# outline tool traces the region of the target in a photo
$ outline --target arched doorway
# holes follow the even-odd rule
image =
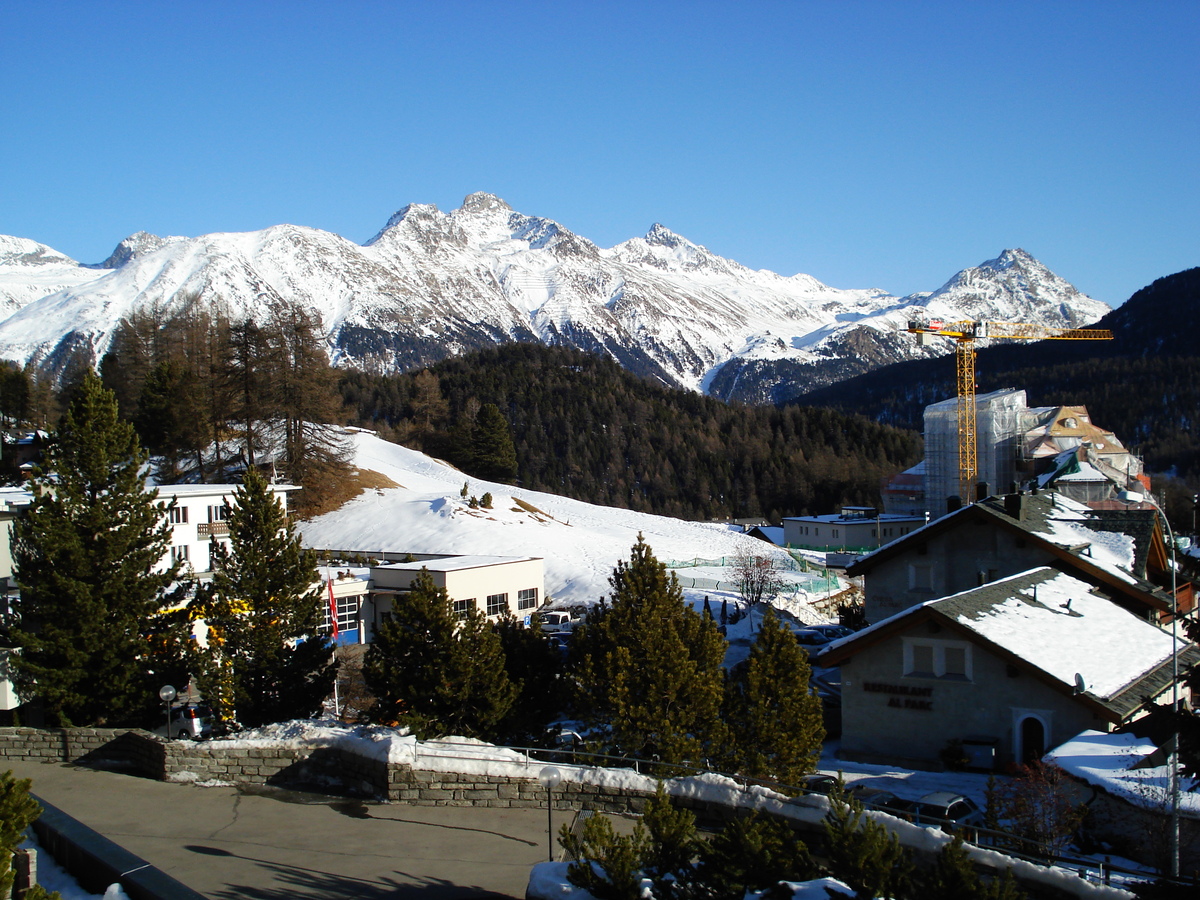
[[[1046,752],[1046,739],[1045,726],[1039,718],[1032,716],[1026,716],[1019,722],[1019,747],[1020,755],[1019,762],[1023,764],[1040,759]]]

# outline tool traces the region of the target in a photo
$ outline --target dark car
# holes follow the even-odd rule
[[[838,778],[825,774],[815,773],[805,776],[801,780],[799,786],[803,788],[807,793],[816,793],[824,795],[828,795],[838,782]]]
[[[835,641],[853,634],[853,630],[844,626],[828,624],[805,627],[795,633],[797,641],[803,646],[811,651],[816,651]]]
[[[978,828],[984,826],[984,815],[978,805],[968,797],[949,791],[938,791],[926,795],[912,804],[913,821],[919,824],[942,826],[945,830],[953,830],[961,828]]]
[[[861,784],[856,784],[848,788],[847,793],[855,798],[868,809],[874,809],[912,821],[911,813],[914,802],[899,797],[890,791]]]

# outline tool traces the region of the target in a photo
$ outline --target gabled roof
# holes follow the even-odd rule
[[[932,537],[957,530],[970,522],[982,521],[1033,542],[1044,549],[1056,565],[1093,583],[1112,590],[1119,602],[1152,608],[1161,612],[1170,612],[1172,599],[1154,585],[1134,574],[1138,548],[1130,535],[1089,526],[1101,525],[1100,518],[1086,506],[1054,492],[993,497],[964,507],[896,540],[861,558],[846,570],[849,576],[865,575],[878,564],[913,551]]]
[[[990,652],[1064,694],[1074,694],[1076,673],[1082,677],[1086,687],[1079,700],[1110,721],[1120,722],[1170,686],[1173,645],[1178,652],[1181,673],[1200,661],[1200,650],[1180,639],[1174,645],[1169,633],[1118,607],[1104,591],[1051,567],[1040,567],[984,586],[910,608],[851,637],[833,643],[818,657],[819,666],[835,666],[880,642],[907,631],[923,622],[936,622],[946,632],[987,648]]]

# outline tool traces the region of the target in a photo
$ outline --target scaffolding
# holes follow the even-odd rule
[[[976,483],[987,484],[991,493],[1006,491],[1017,478],[1016,463],[1022,436],[1022,413],[1026,408],[1025,390],[1005,389],[975,396]],[[925,503],[931,520],[947,513],[949,497],[959,496],[964,504],[974,501],[975,496],[961,497],[960,480],[958,397],[926,406],[924,417],[925,447]]]

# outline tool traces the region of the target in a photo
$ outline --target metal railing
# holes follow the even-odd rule
[[[1061,852],[1046,843],[1010,832],[975,826],[959,826],[956,822],[913,814],[859,800],[864,809],[882,813],[924,828],[940,829],[948,833],[961,832],[965,842],[1042,866],[1053,866],[1075,870],[1079,877],[1109,885],[1113,876],[1133,880],[1163,880],[1182,885],[1194,885],[1193,881],[1172,879],[1135,868]],[[825,792],[770,779],[717,771],[703,761],[668,763],[659,760],[570,748],[556,748],[491,745],[496,751],[512,753],[515,757],[493,756],[490,761],[523,764],[528,769],[550,763],[595,768],[628,768],[639,774],[656,777],[684,777],[708,774],[728,779],[743,790],[759,787],[782,795],[784,802],[806,795],[826,796]],[[482,745],[439,740],[422,742],[445,748],[459,746],[476,751],[459,754],[442,752],[435,754],[440,758],[480,762]]]

